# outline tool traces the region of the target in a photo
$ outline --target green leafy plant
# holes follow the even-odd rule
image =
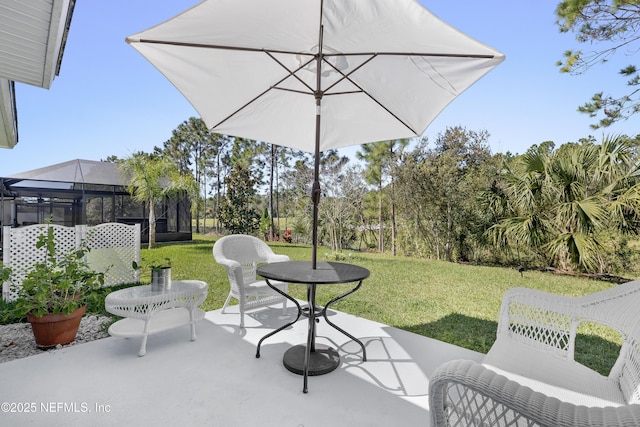
[[[161,261],[155,260],[147,261],[143,259],[139,265],[136,261],[132,261],[132,268],[135,270],[140,270],[141,272],[146,269],[147,269],[151,272],[155,271],[159,271],[165,268],[171,268],[171,258],[165,257]]]
[[[0,280],[10,283],[11,292],[16,298],[11,310],[6,316],[26,316],[29,312],[36,316],[41,316],[45,314],[69,314],[88,303],[94,302],[98,295],[98,290],[104,285],[104,273],[91,270],[84,256],[91,250],[86,246],[86,242],[82,242],[79,248],[60,254],[56,252],[56,241],[53,228],[48,224],[46,233],[39,235],[36,244],[36,249],[46,248],[46,257],[44,261],[35,264],[27,270],[26,278],[19,283],[14,279],[12,269],[7,267],[0,269]]]

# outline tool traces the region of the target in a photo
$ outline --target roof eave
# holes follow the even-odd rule
[[[0,79],[0,148],[12,149],[17,143],[18,139],[17,112],[15,98],[15,86],[13,81],[2,79]]]
[[[70,27],[75,4],[75,0],[62,0],[60,1],[55,1],[53,5],[51,22],[49,30],[49,41],[47,48],[44,65],[42,87],[48,89],[51,85],[55,77],[59,75],[63,56]]]

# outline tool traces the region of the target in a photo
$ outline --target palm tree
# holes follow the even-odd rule
[[[506,169],[507,183],[505,193],[507,198],[509,214],[490,229],[497,244],[506,245],[510,242],[520,245],[525,245],[537,252],[549,262],[565,270],[601,271],[604,248],[600,238],[624,230],[638,233],[638,209],[640,205],[640,186],[638,167],[633,164],[634,145],[628,137],[605,137],[599,146],[588,140],[580,144],[565,144],[555,151],[545,150],[532,150],[519,158],[519,163],[512,169]]]
[[[128,189],[133,198],[140,202],[147,203],[149,207],[149,236],[148,249],[155,248],[155,234],[156,226],[155,205],[168,195],[185,192],[192,196],[197,193],[197,186],[191,174],[181,174],[175,164],[165,157],[138,152],[122,161],[121,167],[122,173],[126,176],[129,183]]]

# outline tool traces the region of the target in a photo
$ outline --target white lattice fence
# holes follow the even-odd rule
[[[54,229],[57,252],[62,253],[78,247],[83,240],[87,241],[88,246],[91,250],[87,256],[87,261],[93,270],[105,272],[105,286],[136,282],[139,280],[139,272],[132,268],[132,261],[140,262],[140,226],[117,223],[107,223],[96,226],[79,225],[75,227],[69,227],[53,224],[49,225]],[[44,248],[39,249],[35,247],[38,237],[46,232],[47,225],[40,224],[16,228],[3,226],[3,265],[12,268],[15,281],[18,285],[26,276],[25,271],[34,264],[45,260],[46,252]],[[5,300],[10,298],[8,284],[3,284],[3,296]]]
[[[90,251],[87,255],[87,260],[92,269],[105,272],[105,286],[109,286],[126,283],[139,282],[139,271],[132,268],[132,261],[140,262],[140,224],[128,225],[120,223],[105,223],[94,227],[78,226],[81,234],[80,238],[86,240]]]
[[[46,257],[46,248],[36,249],[36,243],[39,236],[46,233],[46,225],[32,225],[27,227],[12,228],[8,226],[3,227],[3,266],[11,268],[13,272],[16,282],[20,283],[26,276],[25,271],[34,264],[45,261]],[[76,233],[75,228],[52,224],[56,241],[56,248],[60,253],[68,251],[76,247]]]

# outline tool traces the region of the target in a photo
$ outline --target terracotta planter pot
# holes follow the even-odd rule
[[[29,313],[26,318],[30,322],[37,346],[43,348],[55,346],[59,344],[63,345],[68,344],[74,341],[82,318],[86,311],[86,305],[67,315],[63,314],[47,314],[37,317]]]

